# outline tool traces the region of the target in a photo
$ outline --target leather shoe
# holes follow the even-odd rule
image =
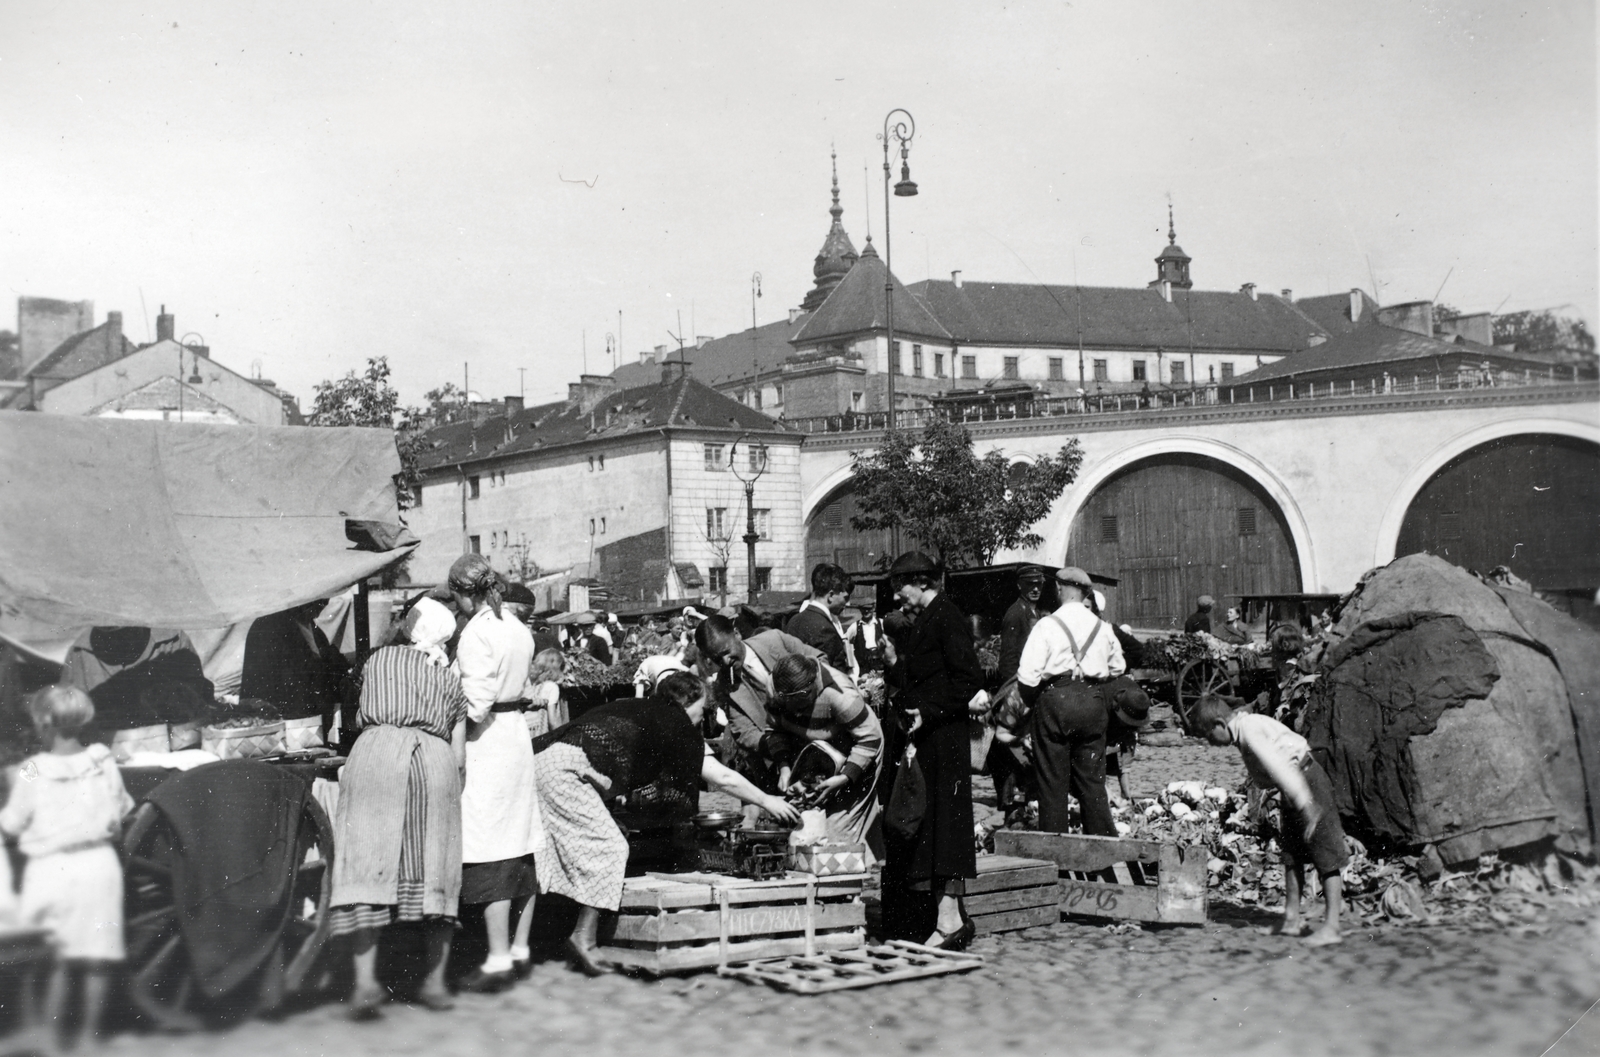
[[[521,981],[530,978],[532,971],[531,957],[526,959],[514,959],[512,971],[517,980]]]
[[[484,972],[480,966],[461,980],[457,986],[459,992],[483,994],[492,994],[501,992],[513,986],[516,980],[515,974],[509,970],[497,972]]]
[[[937,949],[958,952],[965,950],[975,938],[975,924],[962,909],[962,924],[959,929],[952,933],[947,934],[937,929],[934,938],[937,942],[931,942],[926,945]]]
[[[594,948],[583,946],[569,938],[566,942],[566,949],[572,966],[588,976],[593,977],[604,975],[611,971],[609,967],[597,960],[594,956]]]

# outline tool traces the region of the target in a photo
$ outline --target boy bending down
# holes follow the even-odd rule
[[[1197,725],[1213,745],[1237,745],[1252,781],[1261,788],[1277,788],[1282,794],[1280,843],[1285,857],[1285,915],[1280,931],[1297,936],[1302,930],[1300,911],[1304,867],[1309,861],[1322,881],[1325,907],[1325,921],[1304,942],[1316,947],[1339,943],[1338,918],[1342,900],[1341,869],[1348,859],[1342,827],[1335,807],[1330,779],[1313,757],[1305,739],[1269,716],[1234,711],[1217,695],[1206,695],[1196,704]]]

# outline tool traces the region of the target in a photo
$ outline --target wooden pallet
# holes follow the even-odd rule
[[[599,955],[620,967],[660,975],[713,968],[735,962],[856,949],[864,945],[865,910],[860,897],[865,875],[844,875],[819,878],[800,874],[764,882],[704,873],[698,874],[651,874],[626,880],[619,913],[602,920]]]
[[[1033,926],[1054,924],[1060,921],[1058,868],[1053,861],[994,854],[977,857],[978,876],[966,882],[964,904],[980,935],[1021,929]]]
[[[1045,860],[1057,865],[1061,912],[1069,914],[1160,923],[1203,924],[1207,918],[1207,850],[1202,846],[1184,847],[1162,842],[1071,834],[1004,830],[994,833],[996,853]]]
[[[798,956],[718,967],[719,975],[752,983],[762,983],[793,993],[816,994],[969,971],[983,965],[983,957],[963,952],[946,951],[903,941],[890,941],[883,945],[810,957]]]

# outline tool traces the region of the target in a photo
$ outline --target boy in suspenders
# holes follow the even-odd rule
[[[1040,830],[1064,833],[1068,827],[1069,794],[1079,800],[1083,833],[1091,835],[1116,835],[1105,786],[1105,756],[1108,708],[1101,685],[1125,672],[1125,659],[1113,630],[1084,604],[1093,586],[1084,570],[1070,566],[1056,573],[1063,605],[1038,623],[1028,637],[1017,672],[1018,688],[1024,702],[1033,708],[1028,722],[1031,729],[1039,790]]]

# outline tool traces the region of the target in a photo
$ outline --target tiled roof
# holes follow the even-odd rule
[[[1294,307],[1307,316],[1331,334],[1341,334],[1374,322],[1379,305],[1361,290],[1362,307],[1359,321],[1351,321],[1349,293],[1334,294],[1300,299],[1293,302]]]
[[[1325,331],[1278,297],[1262,294],[1257,300],[1243,293],[1173,289],[1170,303],[1156,289],[1055,286],[965,281],[960,287],[949,281],[931,280],[913,284],[910,288],[957,341],[972,344],[1032,345],[1070,348],[1081,341],[1086,347],[1187,347],[1285,352],[1310,347],[1312,337],[1325,337]]]
[[[1472,342],[1450,342],[1381,324],[1374,323],[1352,329],[1313,348],[1299,352],[1236,377],[1235,385],[1250,385],[1329,371],[1371,366],[1380,371],[1392,364],[1397,371],[1407,371],[1431,365],[1437,358],[1467,355],[1491,359],[1498,363],[1524,359],[1497,348]]]
[[[122,335],[119,327],[113,328],[109,322],[74,335],[63,342],[27,370],[25,377],[64,380],[72,379],[123,357],[135,351],[135,346]]]
[[[689,363],[691,376],[708,385],[718,386],[734,379],[750,378],[753,357],[762,374],[778,372],[783,362],[795,352],[789,341],[809,317],[802,315],[792,324],[785,319],[756,328],[754,354],[750,329],[706,342],[701,346],[683,349],[683,359]],[[662,368],[658,362],[625,364],[611,374],[621,387],[645,386],[658,381]],[[679,359],[679,352],[673,349],[668,355],[675,364]]]
[[[785,428],[771,418],[713,390],[688,375],[672,381],[618,390],[599,400],[591,412],[580,411],[578,405],[566,401],[537,406],[509,415],[498,415],[479,422],[459,422],[436,427],[423,434],[419,465],[423,470],[657,430],[669,426],[769,432],[779,432]]]
[[[884,294],[887,268],[875,252],[864,251],[855,265],[793,337],[795,345],[811,344],[832,337],[844,337],[884,329],[886,325],[885,299]],[[950,340],[951,334],[905,286],[895,279],[893,288],[894,322],[897,333],[919,337]]]

